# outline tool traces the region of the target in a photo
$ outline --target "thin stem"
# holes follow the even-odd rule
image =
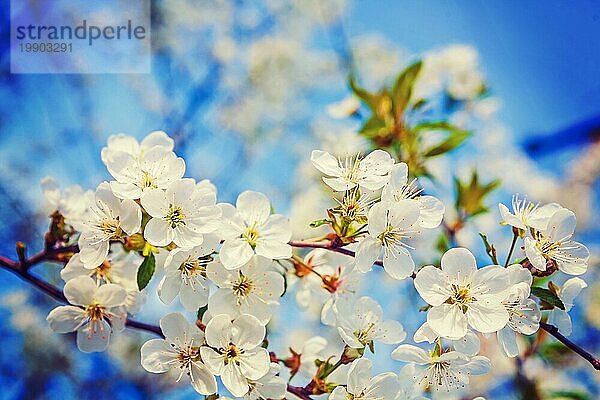
[[[553,325],[544,322],[540,322],[540,327],[553,336],[561,342],[567,347],[579,355],[590,363],[596,370],[600,370],[600,360],[590,353],[560,333],[557,327]]]
[[[516,243],[518,238],[518,234],[514,233],[510,249],[504,265],[505,268],[508,267],[509,263],[515,248]]]

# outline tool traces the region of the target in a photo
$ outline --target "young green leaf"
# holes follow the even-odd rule
[[[559,298],[553,293],[549,290],[544,288],[538,287],[531,287],[531,293],[532,295],[539,298],[540,300],[559,308],[562,310],[565,310],[565,307],[563,303],[560,298]]]
[[[153,253],[150,253],[144,260],[138,269],[137,274],[137,282],[139,290],[143,289],[147,286],[155,271],[155,258]]]
[[[410,100],[412,94],[412,90],[416,79],[417,78],[422,66],[422,61],[419,60],[408,67],[398,76],[392,89],[392,101],[395,119],[399,120],[406,108],[406,107]]]

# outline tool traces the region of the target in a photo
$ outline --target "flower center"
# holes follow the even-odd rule
[[[101,279],[107,282],[110,281],[110,274],[112,266],[108,260],[105,260],[101,265],[96,268],[95,267],[94,273],[98,279]]]
[[[237,359],[242,352],[233,344],[230,344],[229,347],[222,352],[224,360],[224,362],[227,366],[230,362],[234,362],[239,365],[239,361],[237,361]]]
[[[106,308],[101,305],[97,303],[93,303],[95,304],[88,305],[85,310],[89,318],[93,321],[97,321],[102,319],[104,314],[105,309]]]
[[[361,176],[359,167],[361,159],[359,155],[352,157],[346,157],[344,164],[343,172],[342,177],[350,182],[354,183],[358,183]]]
[[[355,336],[359,341],[361,343],[364,345],[369,344],[367,343],[371,341],[369,337],[370,331],[375,327],[375,323],[370,323],[366,330],[359,331],[355,331],[354,334]]]
[[[169,206],[169,210],[165,218],[170,225],[172,229],[174,229],[180,224],[186,225],[185,224],[184,220],[185,216],[183,213],[181,208],[177,206],[171,205]]]
[[[147,171],[143,171],[142,186],[144,188],[156,188],[159,187],[155,184],[153,179],[152,179]]]
[[[120,226],[119,217],[114,218],[116,219],[106,219],[101,222],[96,227],[101,230],[103,234],[107,236],[110,239],[115,239],[120,237],[122,233]]]
[[[453,296],[447,301],[451,304],[459,304],[462,308],[463,312],[467,312],[466,311],[470,302],[477,300],[471,295],[469,286],[463,287],[452,283],[452,288]]]
[[[256,223],[251,226],[251,227],[247,228],[246,232],[242,235],[253,249],[256,247],[257,241],[259,237],[259,233],[256,227]]]
[[[250,294],[254,286],[253,282],[249,278],[245,276],[240,272],[238,280],[233,284],[232,289],[238,297],[244,297]]]
[[[179,361],[181,369],[188,367],[192,362],[199,360],[199,348],[195,347],[188,347],[186,348],[180,348],[177,356],[177,360]]]
[[[323,275],[322,278],[322,284],[321,286],[329,292],[333,294],[337,291],[342,281],[340,280],[340,276],[336,274],[331,274],[333,275]]]

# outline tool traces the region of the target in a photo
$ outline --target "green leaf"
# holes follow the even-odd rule
[[[375,137],[379,136],[381,131],[386,129],[386,124],[384,120],[380,118],[374,113],[364,124],[358,132],[368,137]]]
[[[309,226],[312,228],[316,228],[330,223],[330,220],[328,219],[321,219],[313,221],[312,221]]]
[[[538,287],[531,287],[531,294],[543,301],[561,309],[561,310],[565,310],[565,307],[563,303],[560,298],[559,298],[553,293],[549,290],[544,288]]]
[[[355,75],[349,75],[349,84],[350,88],[356,96],[362,100],[371,110],[376,110],[378,102],[378,95],[370,92],[365,89],[360,87],[356,81]]]
[[[147,286],[155,271],[155,258],[153,253],[150,253],[144,260],[138,269],[137,274],[137,281],[138,287],[140,291]]]
[[[580,391],[555,391],[548,394],[548,399],[577,400],[587,400],[591,399],[590,395],[584,392]]]
[[[485,198],[495,189],[500,186],[500,180],[493,180],[485,184],[480,183],[478,175],[476,171],[473,171],[470,182],[463,182],[456,178],[455,177],[456,203],[457,210],[464,212],[466,217],[476,216],[477,215],[488,211],[488,209],[484,203]]]
[[[397,78],[392,89],[392,101],[395,119],[399,120],[406,108],[406,107],[410,100],[414,83],[422,67],[422,61],[419,60],[406,68]]]
[[[455,149],[461,145],[465,140],[471,136],[471,132],[459,129],[452,125],[444,121],[437,122],[423,123],[416,126],[413,130],[419,131],[430,130],[439,130],[446,131],[449,133],[447,137],[435,145],[426,150],[423,155],[426,157],[433,157],[441,155]]]

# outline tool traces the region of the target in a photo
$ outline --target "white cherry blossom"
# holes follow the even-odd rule
[[[145,151],[138,157],[124,151],[112,153],[107,159],[107,169],[116,180],[110,182],[111,188],[118,197],[129,199],[139,199],[144,191],[151,188],[166,189],[168,185],[181,179],[185,172],[185,163],[183,159],[176,156],[174,152],[167,150],[164,146],[156,145]]]
[[[172,369],[179,371],[178,382],[185,373],[189,378],[193,388],[200,394],[209,395],[217,392],[217,384],[214,376],[202,361],[200,355],[200,347],[204,342],[204,333],[197,327],[188,323],[186,319],[180,313],[171,313],[160,319],[160,327],[166,339],[153,339],[146,342],[141,349],[141,363],[144,369],[152,373],[164,373]]]
[[[584,280],[578,277],[573,277],[575,278],[568,279],[562,286],[559,291],[558,295],[565,307],[565,311],[557,307],[549,311],[548,323],[556,326],[563,335],[568,336],[572,333],[572,323],[570,315],[568,314],[574,305],[574,299],[579,295],[581,291],[588,286]]]
[[[393,359],[414,365],[415,380],[433,392],[452,392],[465,388],[469,381],[470,375],[480,375],[488,373],[492,367],[489,359],[483,356],[471,356],[455,351],[442,352],[441,354],[430,353],[418,347],[410,345],[404,344],[395,349],[391,355]]]
[[[292,232],[288,219],[281,214],[271,214],[271,207],[270,202],[264,194],[251,191],[245,191],[238,196],[235,207],[230,204],[220,204],[223,214],[223,225],[220,233],[225,240],[219,253],[219,257],[224,267],[231,270],[244,266],[255,254],[272,259],[286,259],[291,257],[292,249],[288,242],[291,238]]]
[[[468,326],[482,333],[491,333],[503,328],[508,322],[509,314],[502,302],[506,296],[509,285],[508,271],[500,266],[492,265],[477,270],[475,258],[469,250],[462,248],[454,248],[447,251],[441,258],[441,269],[431,266],[424,267],[417,273],[414,284],[421,297],[432,306],[427,315],[427,321],[430,327],[441,336],[451,339],[460,339],[467,333]]]
[[[538,270],[545,271],[547,262],[551,261],[555,263],[559,270],[570,275],[580,275],[586,272],[590,255],[589,250],[582,244],[571,239],[574,233],[576,225],[576,218],[573,212],[564,208],[560,208],[552,214],[548,221],[546,228],[540,231],[534,231],[534,238],[526,237],[524,241],[524,251],[531,264]]]
[[[435,228],[441,224],[445,210],[445,206],[440,200],[433,196],[427,195],[421,195],[422,189],[418,186],[416,178],[408,183],[408,167],[406,163],[402,162],[394,165],[391,170],[390,175],[390,179],[382,191],[382,201],[393,202],[402,202],[405,200],[413,200],[419,205],[420,214],[417,222],[422,228],[429,229]]]
[[[561,208],[558,204],[553,203],[542,206],[533,203],[525,197],[521,200],[517,194],[512,197],[512,214],[508,207],[501,203],[499,204],[499,208],[502,219],[502,223],[513,227],[525,231],[531,228],[538,230],[542,230],[546,228],[550,218],[557,210]]]
[[[192,178],[185,178],[172,183],[164,190],[156,188],[148,188],[141,197],[141,204],[151,217],[144,229],[144,238],[151,244],[158,246],[166,246],[172,242],[183,248],[188,248],[202,244],[204,234],[214,232],[219,226],[220,209],[216,205],[216,193],[207,185],[197,184]]]
[[[508,267],[510,289],[507,298],[502,302],[509,314],[509,319],[507,325],[497,332],[497,338],[503,352],[510,357],[516,357],[519,352],[516,337],[516,333],[530,335],[538,331],[541,314],[538,306],[533,300],[529,298],[530,293],[530,289],[533,279],[530,271],[524,268],[519,263]]]
[[[313,150],[311,154],[311,160],[315,168],[327,176],[322,178],[325,183],[335,191],[344,191],[352,189],[357,186],[373,191],[380,189],[388,182],[388,174],[394,164],[394,161],[387,151],[379,150],[373,151],[363,158],[359,155],[352,157],[346,157],[344,161],[339,160],[329,153],[321,150]]]
[[[256,400],[271,399],[276,400],[285,398],[287,391],[287,383],[279,374],[281,371],[281,367],[275,363],[271,363],[269,371],[265,376],[257,380],[248,380],[249,392],[244,397],[245,399],[252,400]]]
[[[79,185],[72,185],[61,191],[59,185],[53,177],[48,176],[41,179],[40,183],[44,196],[46,200],[44,206],[44,212],[49,215],[56,211],[60,212],[66,223],[72,226],[77,230],[81,230],[81,221],[94,197],[94,192],[89,190],[84,191]]]
[[[107,146],[102,149],[101,154],[101,158],[104,164],[107,165],[120,153],[125,153],[130,155],[137,159],[141,159],[146,152],[155,146],[158,146],[168,151],[173,151],[174,147],[174,141],[163,131],[152,131],[140,142],[132,136],[121,133],[109,136],[107,142]]]
[[[268,351],[261,346],[267,329],[252,315],[241,315],[232,321],[229,315],[221,314],[215,316],[207,323],[205,332],[207,345],[200,348],[200,353],[203,361],[211,372],[215,375],[220,376],[225,387],[236,397],[242,397],[249,392],[248,380],[258,380],[262,378],[270,371],[270,359]]]
[[[352,362],[347,374],[347,386],[337,386],[329,396],[328,400],[346,400],[350,399],[363,400],[394,400],[399,390],[399,386],[398,377],[392,372],[383,373],[372,377],[372,362],[364,358],[358,358]]]
[[[218,237],[212,234],[204,235],[204,240],[201,245],[188,249],[184,249],[178,248],[171,251],[165,261],[165,274],[161,280],[158,287],[158,295],[162,302],[169,305],[178,294],[181,303],[187,311],[196,311],[201,307],[207,305],[208,301],[209,289],[207,276],[207,265],[213,261],[213,254],[219,242]]]
[[[107,182],[103,182],[98,187],[95,193],[94,199],[82,221],[82,230],[79,238],[80,258],[86,268],[93,269],[102,264],[108,255],[111,240],[121,240],[124,236],[136,234],[140,229],[142,216],[140,207],[133,201],[129,199],[121,200],[113,194]]]
[[[349,347],[356,348],[372,347],[375,341],[387,344],[395,344],[399,343],[405,339],[406,335],[402,325],[398,322],[393,320],[383,320],[383,310],[379,304],[370,297],[364,296],[353,302],[346,300],[338,300],[333,306],[333,310],[336,317],[336,321],[337,329],[342,339]]]
[[[207,276],[220,288],[208,299],[208,308],[212,315],[223,314],[228,314],[233,317],[242,314],[250,314],[265,324],[270,320],[274,307],[279,304],[279,299],[284,291],[284,279],[282,275],[272,269],[272,260],[256,255],[239,270],[227,270],[221,264],[216,262],[208,265],[207,270]]]
[[[99,352],[105,350],[109,342],[110,336],[113,330],[123,331],[126,314],[120,311],[120,306],[124,305],[127,295],[125,289],[115,284],[108,284],[97,286],[95,281],[91,277],[81,276],[71,280],[65,284],[63,291],[67,300],[71,305],[57,307],[48,314],[47,320],[51,329],[56,332],[61,333],[77,332],[77,345],[82,352]]]
[[[407,278],[413,273],[415,264],[408,250],[409,246],[405,241],[421,233],[417,222],[420,216],[420,208],[416,202],[408,200],[403,201],[389,204],[383,202],[375,204],[369,212],[368,221],[368,236],[362,239],[357,248],[356,255],[356,266],[359,271],[364,272],[370,271],[374,262],[378,259],[383,249],[383,267],[386,273],[391,277],[398,280]]]
[[[80,258],[79,253],[73,255],[67,263],[60,273],[62,279],[66,282],[80,276],[87,276],[93,278],[98,285],[108,283],[112,283],[117,284],[122,287],[127,291],[127,297],[125,302],[125,306],[128,312],[132,314],[137,313],[146,301],[146,294],[139,291],[136,278],[138,268],[143,260],[140,256],[133,252],[128,252],[124,251],[121,244],[116,243],[111,245],[110,252],[105,261],[94,269],[86,268]]]

